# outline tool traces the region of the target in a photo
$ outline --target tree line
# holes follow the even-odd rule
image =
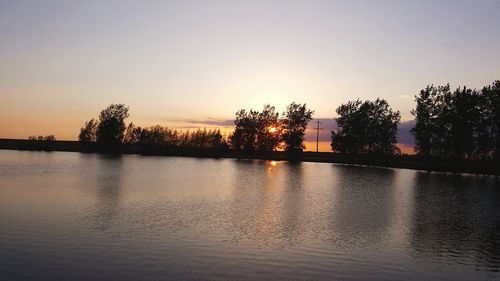
[[[147,127],[138,127],[131,123],[126,127],[125,119],[129,117],[129,108],[122,104],[112,104],[102,111],[97,119],[91,119],[80,129],[79,142],[96,142],[112,145],[120,143],[154,145],[167,145],[185,147],[232,149],[246,153],[267,153],[277,150],[283,150],[290,153],[301,152],[304,148],[304,137],[307,125],[312,120],[313,110],[308,109],[306,105],[293,102],[280,114],[273,105],[265,104],[261,111],[241,109],[235,115],[235,130],[228,136],[223,136],[219,130],[179,131],[159,125]],[[415,139],[415,147],[417,156],[428,159],[500,159],[500,81],[495,81],[492,85],[486,86],[479,91],[465,87],[450,91],[450,84],[443,86],[428,86],[415,95],[416,108],[410,112],[415,116],[416,126],[410,130]],[[371,155],[379,157],[391,156],[398,153],[397,142],[398,125],[401,119],[401,112],[393,110],[385,99],[378,98],[373,101],[353,100],[339,106],[336,110],[337,129],[331,131],[331,149],[337,153],[349,155]]]
[[[449,84],[442,86],[428,86],[415,96],[417,106],[412,112],[416,120],[416,125],[411,131],[415,138],[415,146],[417,154],[428,159],[500,159],[500,81],[497,80],[490,85],[484,87],[480,90],[472,89],[465,87],[451,91]]]
[[[39,141],[51,142],[56,141],[56,139],[54,135],[47,135],[45,136],[40,135],[36,136],[30,136],[29,135],[28,140],[33,141],[41,142]]]
[[[427,159],[446,159],[450,160],[463,159],[500,159],[500,81],[496,81],[491,85],[486,86],[479,90],[464,87],[451,91],[449,84],[442,86],[428,86],[415,95],[416,108],[410,112],[415,118],[416,123],[410,132],[415,138],[415,148],[417,156]],[[378,98],[374,101],[350,101],[336,108],[337,115],[336,121],[339,129],[331,132],[332,150],[342,154],[387,156],[400,152],[396,146],[398,125],[400,121],[400,112],[392,110],[386,100]]]
[[[198,129],[192,132],[188,131],[182,132],[166,127],[158,125],[147,127],[138,127],[131,123],[126,127],[125,119],[129,117],[129,107],[122,104],[112,104],[101,112],[98,119],[93,118],[86,122],[80,130],[78,138],[80,142],[96,142],[108,145],[115,145],[123,143],[130,144],[155,145],[165,145],[204,148],[223,148],[227,147],[226,140],[219,130]]]
[[[93,118],[86,122],[80,130],[78,138],[80,142],[96,142],[108,145],[114,145],[123,143],[130,144],[157,145],[167,145],[183,147],[210,148],[226,149],[230,148],[248,153],[261,152],[270,152],[279,148],[291,152],[302,151],[304,147],[303,142],[307,124],[312,118],[313,111],[307,109],[306,104],[291,103],[281,117],[273,105],[265,105],[261,112],[253,110],[247,111],[243,109],[237,112],[235,122],[236,127],[233,133],[228,137],[223,136],[218,129],[209,130],[205,129],[198,129],[194,131],[180,131],[159,125],[147,127],[138,127],[132,123],[126,126],[125,119],[129,117],[129,108],[122,104],[112,104],[102,111],[97,119]]]

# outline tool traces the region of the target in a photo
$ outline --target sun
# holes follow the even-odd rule
[[[269,130],[270,133],[275,133],[277,130],[277,128],[275,127],[271,127]]]

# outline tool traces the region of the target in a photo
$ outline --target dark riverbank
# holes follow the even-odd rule
[[[0,149],[42,151],[66,151],[71,152],[94,153],[136,154],[145,155],[170,156],[221,158],[256,159],[313,162],[335,163],[353,165],[362,165],[395,168],[401,168],[430,171],[495,175],[500,175],[500,164],[490,161],[463,160],[459,161],[433,160],[430,161],[419,159],[415,156],[405,155],[382,159],[369,157],[356,157],[336,154],[329,152],[305,152],[299,155],[293,155],[291,156],[284,152],[276,152],[264,154],[246,154],[231,150],[223,149],[201,148],[155,145],[123,144],[116,146],[107,146],[97,143],[84,143],[76,141],[41,141],[10,139],[0,139]]]

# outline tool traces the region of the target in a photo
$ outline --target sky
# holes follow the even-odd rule
[[[259,109],[268,102],[282,112],[290,102],[306,103],[315,113],[314,118],[334,118],[337,106],[350,100],[385,98],[394,109],[400,111],[404,122],[412,119],[410,111],[415,105],[412,97],[426,85],[450,83],[454,88],[463,85],[478,89],[500,78],[500,1],[239,1],[235,0],[225,1],[8,1],[0,0],[0,138],[26,138],[30,135],[55,134],[58,139],[76,139],[81,125],[112,103],[123,103],[131,107],[128,121],[142,126],[158,124],[179,128],[230,126],[235,113],[240,108]]]

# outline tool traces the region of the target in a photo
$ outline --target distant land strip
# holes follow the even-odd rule
[[[370,156],[361,156],[343,155],[331,152],[303,152],[298,154],[290,155],[283,151],[277,151],[269,153],[260,153],[246,154],[242,152],[229,149],[207,148],[186,147],[163,145],[123,144],[108,146],[95,142],[63,141],[37,141],[21,139],[10,139],[0,138],[0,149],[34,151],[56,151],[109,154],[130,154],[164,156],[196,157],[205,158],[221,158],[254,159],[299,162],[315,162],[370,166],[389,168],[400,168],[427,171],[480,174],[500,176],[500,165],[494,161],[478,160],[460,160],[456,161],[444,160],[424,160],[412,155],[398,155],[381,158]]]

